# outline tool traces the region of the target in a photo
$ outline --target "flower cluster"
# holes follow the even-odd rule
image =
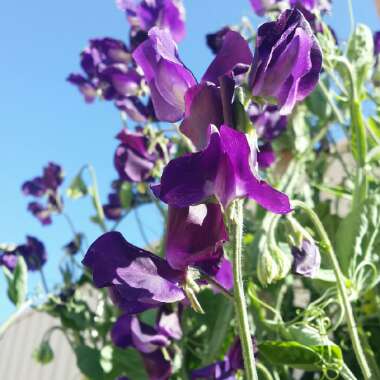
[[[58,192],[59,188],[63,181],[64,177],[62,169],[60,166],[52,162],[50,162],[47,166],[43,168],[43,174],[30,180],[25,182],[22,186],[22,193],[27,196],[32,196],[36,198],[46,198],[46,202],[45,204],[35,201],[28,203],[28,210],[44,225],[48,225],[52,223],[51,215],[55,212],[61,212],[62,204],[62,200]]]

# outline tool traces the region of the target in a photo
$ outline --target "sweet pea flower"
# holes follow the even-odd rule
[[[275,10],[283,10],[287,8],[293,7],[302,8],[310,12],[314,12],[318,10],[323,13],[329,11],[331,8],[331,0],[250,0],[251,5],[255,13],[260,16],[264,16],[268,11]]]
[[[374,52],[375,56],[379,55],[380,53],[380,31],[378,31],[374,33]]]
[[[149,138],[143,134],[141,128],[136,128],[135,132],[132,132],[127,129],[123,129],[117,136],[117,139],[121,142],[115,151],[114,160],[114,164],[121,180],[125,180],[129,182],[138,182],[149,181],[152,177],[151,173],[158,159],[162,157],[162,153],[159,147],[155,147],[151,152],[149,148]]]
[[[305,277],[314,277],[318,272],[320,268],[321,260],[320,252],[315,242],[304,238],[302,242],[300,247],[292,247],[291,252],[293,256],[292,273]]]
[[[197,83],[192,73],[183,65],[179,58],[176,44],[167,30],[161,29],[154,27],[148,32],[148,39],[141,44],[133,53],[133,57],[138,65],[142,68],[149,86],[156,116],[158,120],[172,122],[180,120],[183,116],[185,109],[185,94],[188,89]]]
[[[183,300],[185,297],[180,285],[183,280],[183,272],[172,269],[166,261],[151,253],[138,248],[127,242],[119,232],[108,232],[97,239],[89,248],[82,263],[92,271],[94,285],[99,288],[108,287],[112,298],[115,304],[126,313],[131,314],[141,312],[148,309],[157,307],[164,303],[171,303]]]
[[[243,357],[241,344],[239,338],[235,338],[234,342],[230,348],[227,354],[223,360],[212,364],[206,367],[192,371],[191,376],[191,380],[202,379],[227,380],[235,380],[237,371],[244,369]],[[257,350],[256,339],[252,336],[252,341],[255,357],[257,354]]]
[[[45,263],[46,263],[47,259],[47,255],[44,244],[36,238],[31,236],[27,236],[26,244],[19,245],[16,249],[17,253],[24,257],[28,270],[32,271],[36,271],[42,268]]]
[[[173,160],[165,167],[161,180],[161,184],[152,187],[156,196],[164,202],[175,207],[186,207],[200,203],[211,196],[216,196],[225,209],[233,199],[241,197],[249,197],[268,210],[276,213],[283,214],[291,210],[288,197],[284,194],[272,188],[265,182],[259,179],[254,171],[256,163],[256,152],[251,148],[246,135],[223,124],[219,131],[212,125],[209,131],[210,135],[208,145],[201,151],[183,156]]]
[[[33,216],[37,218],[40,222],[44,226],[52,224],[52,217],[51,219],[52,210],[38,202],[30,202],[28,205],[27,209],[31,212]]]
[[[113,192],[108,195],[108,203],[104,205],[103,204],[103,209],[105,216],[108,220],[114,220],[116,221],[120,219],[122,215],[123,211],[119,195],[117,192]]]
[[[322,66],[322,52],[310,26],[301,12],[296,9],[284,11],[276,21],[265,23],[258,30],[254,58],[250,78],[250,85],[254,96],[263,97],[269,99],[275,99],[279,106],[281,116],[291,113],[297,101],[301,101],[313,91],[318,82]]]
[[[185,9],[181,0],[144,0],[140,1],[132,0],[117,0],[118,7],[123,11],[125,11],[132,30],[143,31],[147,32],[155,26],[161,29],[166,29],[177,43],[183,39],[185,35]]]
[[[13,272],[16,267],[18,259],[16,251],[16,249],[8,251],[3,251],[0,255],[0,266],[2,266],[6,267],[9,271]]]
[[[227,232],[224,224],[222,211],[218,204],[207,203],[183,208],[169,207],[167,232],[166,247],[166,259],[171,267],[178,270],[185,270],[189,266],[196,266],[206,261],[208,266],[212,267],[210,261],[215,261],[216,264],[220,262],[221,257],[223,254],[222,246],[224,242],[228,240]]]
[[[274,152],[271,144],[270,143],[266,143],[262,145],[259,145],[259,149],[257,153],[257,161],[259,168],[264,169],[269,168],[274,163],[276,159],[275,152]]]

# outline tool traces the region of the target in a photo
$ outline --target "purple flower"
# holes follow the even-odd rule
[[[192,74],[183,64],[179,58],[176,45],[168,31],[155,27],[149,31],[149,38],[140,45],[133,53],[133,57],[138,65],[142,68],[151,91],[151,95],[156,116],[158,120],[172,122],[180,120],[183,116],[185,109],[185,101],[184,99],[186,91],[196,83],[195,79]]]
[[[225,35],[223,39],[222,45],[218,53],[206,71],[202,79],[203,82],[209,81],[217,84],[221,76],[228,74],[232,72],[236,75],[246,72],[251,64],[253,59],[251,51],[247,42],[240,34],[240,33],[230,30]]]
[[[89,80],[82,75],[80,74],[75,74],[73,73],[68,76],[67,81],[75,86],[77,86],[78,90],[80,91],[84,98],[86,103],[91,103],[96,99],[97,95],[97,90],[95,85]]]
[[[280,114],[279,110],[277,106],[269,105],[265,106],[262,108],[255,104],[253,102],[248,109],[248,113],[251,121],[257,132],[259,138],[265,142],[269,142],[277,138],[286,130],[287,124],[287,117]]]
[[[161,350],[157,350],[149,354],[142,355],[143,360],[145,368],[149,376],[149,380],[169,380],[172,373],[172,369],[171,362],[165,358]]]
[[[168,310],[165,306],[161,306],[158,313],[156,327],[159,332],[169,338],[169,339],[178,340],[182,338],[182,329],[181,327],[179,313]]]
[[[186,107],[185,117],[180,127],[181,132],[189,138],[198,150],[203,149],[207,146],[209,138],[209,125],[212,124],[219,127],[223,124],[230,124],[233,117],[232,101],[234,93],[234,83],[230,86],[229,81],[226,77],[226,81],[222,81],[222,87],[218,87],[212,83],[202,83],[193,87],[187,92],[185,97]]]
[[[137,128],[135,132],[131,132],[125,128],[117,135],[117,139],[122,142],[117,148],[114,157],[114,165],[119,175],[120,179],[132,182],[141,182],[149,180],[152,178],[151,172],[160,156],[160,152],[157,146],[153,151],[149,151],[149,139]]]
[[[72,256],[77,254],[80,250],[82,244],[83,236],[81,233],[77,233],[79,234],[76,234],[75,238],[65,245],[63,248],[66,253],[67,254]]]
[[[119,195],[117,192],[113,192],[108,195],[108,203],[104,205],[103,204],[103,209],[105,216],[108,220],[114,220],[116,221],[120,219],[123,213],[123,209],[121,203]]]
[[[380,54],[380,31],[378,31],[374,33],[374,53],[376,56]]]
[[[207,44],[208,46],[215,55],[218,54],[221,49],[222,48],[224,39],[226,35],[231,29],[227,26],[226,26],[214,33],[207,34],[206,37]]]
[[[266,12],[273,10],[278,10],[293,7],[302,8],[310,12],[314,12],[318,10],[323,13],[329,11],[331,8],[331,0],[250,0],[251,5],[255,13],[260,16],[264,16]]]
[[[44,245],[41,241],[36,238],[31,236],[27,236],[26,244],[20,245],[16,248],[17,253],[24,257],[29,271],[35,271],[41,269],[46,262],[47,258],[47,254]]]
[[[308,240],[304,238],[302,242],[300,247],[292,247],[291,251],[293,256],[292,273],[305,277],[313,277],[319,272],[321,262],[321,258],[319,250],[315,243]]]
[[[275,152],[274,152],[271,143],[267,143],[259,146],[259,150],[257,153],[257,162],[260,169],[264,169],[268,168],[274,163],[276,159]]]
[[[50,225],[52,222],[51,216],[52,212],[52,210],[38,202],[30,202],[28,205],[28,211],[29,211],[40,221],[42,225]]]
[[[322,54],[318,43],[307,21],[299,10],[293,9],[282,13],[277,21],[265,23],[258,30],[254,58],[250,78],[250,83],[253,95],[270,99],[275,99],[280,107],[280,114],[285,115],[291,112],[297,101],[301,101],[313,91],[318,82],[322,64]]]
[[[2,266],[6,267],[9,271],[13,272],[16,267],[18,259],[16,251],[16,248],[15,250],[5,251],[3,251],[0,255],[0,266]]]
[[[222,244],[229,239],[227,233],[224,223],[222,211],[218,204],[207,203],[183,208],[169,207],[166,247],[166,259],[171,267],[178,270],[184,270],[189,266],[196,266],[206,261],[209,266],[211,261],[219,262],[223,253]]]
[[[161,29],[166,29],[177,43],[183,39],[185,35],[185,10],[182,3],[182,0],[145,0],[138,2],[135,0],[117,0],[117,4],[121,10],[125,11],[132,30],[144,31],[147,32],[155,26]]]
[[[91,270],[95,286],[99,288],[108,287],[114,303],[127,313],[136,313],[159,306],[164,303],[170,303],[180,301],[185,297],[180,285],[183,280],[183,273],[172,269],[165,260],[151,253],[138,248],[127,242],[119,232],[108,232],[103,235],[92,244],[86,253],[83,264]]]
[[[225,209],[231,201],[238,197],[248,197],[253,199],[263,207],[273,212],[282,214],[291,211],[288,197],[269,186],[266,182],[260,180],[254,172],[256,152],[252,151],[246,135],[223,125],[219,131],[214,127],[210,127],[210,135],[209,142],[206,148],[200,152],[189,154],[171,161],[164,169],[160,184],[152,187],[157,197],[169,205],[177,207],[187,207],[201,202],[211,196],[216,196]]]
[[[196,370],[191,373],[191,380],[200,379],[227,380],[234,380],[237,378],[235,376],[238,370],[244,369],[244,365],[241,344],[239,338],[236,338],[224,359],[224,360],[214,363],[206,367]],[[254,337],[252,337],[252,342],[255,355],[257,355],[257,348],[256,341]]]
[[[221,260],[218,271],[214,277],[217,282],[226,289],[229,290],[233,288],[233,270],[231,262],[227,259],[223,257]],[[219,292],[218,288],[214,287],[213,288],[214,292],[217,293]]]
[[[269,10],[274,7],[274,5],[280,1],[281,0],[250,0],[251,5],[254,11],[257,15],[262,16]]]

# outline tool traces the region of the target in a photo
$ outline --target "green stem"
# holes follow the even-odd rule
[[[257,368],[263,376],[262,375],[263,380],[273,380],[273,378],[270,372],[269,371],[262,363],[258,362],[257,363]]]
[[[318,84],[325,98],[330,105],[333,112],[334,113],[337,120],[340,124],[344,124],[344,119],[341,113],[332,97],[330,93],[326,87],[322,80],[320,80]]]
[[[243,200],[236,200],[233,206],[234,208],[234,214],[232,219],[234,242],[233,264],[234,284],[234,288],[235,308],[239,330],[240,339],[243,353],[245,373],[247,380],[258,380],[251,336],[244,290],[242,271],[242,251],[243,229]]]
[[[107,228],[105,222],[105,218],[103,208],[101,202],[99,193],[98,188],[96,174],[94,169],[92,165],[87,165],[88,170],[90,174],[92,182],[92,197],[96,211],[100,228],[102,229],[102,232],[107,232]]]
[[[49,291],[45,275],[44,276],[44,272],[42,266],[39,270],[39,271],[41,278],[44,290],[47,295],[49,292]]]
[[[356,357],[359,364],[365,380],[371,379],[371,371],[366,359],[360,340],[353,312],[347,291],[345,279],[339,265],[339,263],[329,238],[317,214],[304,203],[300,201],[296,200],[292,202],[292,206],[300,208],[307,214],[317,231],[321,241],[321,246],[324,248],[330,259],[332,264],[337,283],[338,290],[343,304],[343,308],[345,312],[346,320],[349,333]]]

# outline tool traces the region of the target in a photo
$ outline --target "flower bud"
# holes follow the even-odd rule
[[[292,272],[300,276],[313,278],[319,272],[321,262],[321,258],[319,250],[314,241],[311,241],[307,239],[303,239],[300,247],[292,247],[291,251],[293,256]]]

